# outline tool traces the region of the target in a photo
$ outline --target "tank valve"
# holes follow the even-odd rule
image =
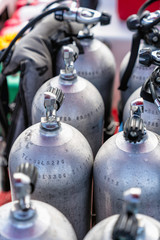
[[[55,12],[55,19],[61,21],[67,20],[72,21],[74,21],[83,24],[91,25],[95,25],[100,22],[101,25],[108,25],[110,22],[111,16],[107,13],[103,12],[101,13],[98,11],[92,9],[80,7],[78,8],[74,6],[76,5],[72,5],[69,11],[59,11]]]
[[[141,119],[141,114],[142,114],[144,110],[143,100],[142,97],[131,102],[130,112],[130,116],[127,120],[124,126],[124,136],[127,141],[135,143],[140,142],[143,138],[146,133],[146,131],[142,118]]]
[[[144,65],[149,67],[152,63],[153,64],[157,66],[160,66],[160,51],[158,50],[153,50],[153,51],[149,48],[143,48],[145,49],[141,49],[139,52],[139,62]]]
[[[60,119],[61,118],[57,117],[57,112],[60,107],[62,104],[64,98],[64,94],[63,94],[62,90],[61,90],[57,88],[51,88],[50,91],[44,93],[44,106],[46,109],[46,117],[42,117],[41,120],[41,127],[49,131],[58,129],[60,126]]]
[[[76,69],[74,67],[74,63],[76,60],[78,56],[78,54],[79,52],[77,47],[73,45],[68,45],[70,46],[64,46],[63,49],[63,57],[65,65],[65,69],[61,70],[60,73],[60,77],[65,80],[72,80],[77,77]]]
[[[113,240],[123,240],[121,239],[130,240],[143,239],[144,233],[144,226],[136,216],[136,215],[138,212],[138,208],[140,203],[141,189],[137,188],[132,188],[124,192],[124,199],[123,210],[118,219],[115,225],[113,230],[112,235]]]
[[[37,179],[37,169],[33,165],[26,163],[19,167],[16,173],[13,174],[13,179],[16,197],[18,200],[14,205],[11,211],[11,214],[14,219],[19,220],[27,220],[31,218],[35,215],[35,210],[32,206],[30,198],[30,194],[34,191],[34,189]]]

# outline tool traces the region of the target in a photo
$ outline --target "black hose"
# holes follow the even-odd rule
[[[137,13],[138,16],[141,16],[144,11],[148,6],[157,1],[160,1],[158,0],[149,0],[145,2],[139,9]]]
[[[64,6],[59,7],[55,8],[54,8],[42,13],[38,16],[31,20],[25,27],[20,30],[20,31],[16,36],[11,42],[10,44],[4,51],[0,57],[0,62],[4,61],[6,58],[8,54],[17,40],[30,28],[33,26],[39,21],[43,18],[57,11],[65,11],[63,10],[69,11],[69,8]]]

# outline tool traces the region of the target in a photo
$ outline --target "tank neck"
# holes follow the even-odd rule
[[[60,118],[56,116],[51,116],[47,117],[42,117],[41,119],[41,123],[40,125],[41,129],[46,131],[49,132],[55,131],[59,129],[61,124],[60,123]]]
[[[94,35],[95,34],[91,33],[91,31],[89,25],[84,25],[84,26],[83,30],[79,31],[78,35],[78,39],[84,39],[88,38],[89,39],[93,39]]]

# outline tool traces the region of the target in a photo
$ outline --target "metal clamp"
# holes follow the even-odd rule
[[[109,14],[105,13],[101,13],[98,11],[92,9],[79,7],[80,8],[72,7],[72,5],[69,11],[59,11],[55,12],[55,19],[61,21],[63,21],[68,20],[73,21],[87,25],[94,25],[98,23],[99,21],[101,24],[102,25],[106,25],[110,23],[111,16]]]
[[[145,30],[146,29],[147,29],[152,27],[156,25],[160,22],[160,10],[156,10],[158,11],[152,12],[150,13],[145,16],[141,19],[141,24]]]
[[[143,48],[145,49],[141,49],[139,52],[139,62],[144,65],[149,67],[152,63],[153,64],[157,66],[160,66],[160,50],[153,50],[153,51],[149,48]]]

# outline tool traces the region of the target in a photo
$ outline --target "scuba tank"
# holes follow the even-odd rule
[[[123,121],[127,120],[129,109],[129,105],[131,101],[139,97],[140,95],[143,99],[144,105],[144,113],[142,113],[142,118],[145,124],[147,129],[154,132],[158,134],[160,134],[160,104],[159,100],[160,92],[160,80],[159,82],[160,76],[160,67],[156,67],[155,69],[150,76],[145,82],[142,87],[136,90],[131,96],[128,100],[125,106],[123,114]],[[140,62],[146,66],[150,66],[151,64],[158,65],[160,66],[160,51],[154,50],[156,51],[152,51],[151,49],[142,49],[140,52]]]
[[[76,58],[78,49],[73,45],[74,49],[67,46],[68,47],[63,47],[63,56],[65,64],[65,70],[60,70],[60,75],[51,79],[42,85],[36,94],[33,100],[32,107],[32,123],[34,124],[40,121],[40,117],[45,115],[45,109],[43,103],[43,93],[52,87],[56,87],[62,89],[65,95],[65,99],[64,103],[58,113],[62,121],[67,123],[71,125],[77,129],[85,136],[89,143],[95,156],[102,144],[103,136],[103,128],[104,108],[104,104],[101,96],[96,88],[88,81],[81,77],[77,76],[76,71],[74,68],[74,61]]]
[[[154,218],[160,221],[160,205],[159,198],[160,188],[159,181],[160,163],[159,159],[160,153],[160,149],[159,136],[152,132],[145,129],[143,121],[141,118],[141,113],[143,110],[143,103],[142,99],[132,102],[130,113],[131,115],[126,122],[124,127],[124,131],[116,134],[106,141],[100,149],[95,159],[94,166],[94,176],[95,198],[95,206],[97,221],[98,222],[111,215],[120,213],[122,206],[121,193],[125,190],[132,187],[138,187],[142,188],[143,192],[142,200],[144,204],[141,209],[141,212]]]
[[[75,233],[71,225],[64,215],[55,208],[45,203],[38,201],[30,200],[30,195],[34,190],[37,174],[35,167],[27,163],[19,167],[23,171],[14,173],[13,178],[13,183],[17,200],[11,203],[6,204],[0,207],[0,240],[6,240],[8,239],[13,240],[17,239],[26,240],[65,240],[67,235],[69,239],[77,240]]]
[[[83,240],[95,240],[93,239],[100,240],[119,240],[123,239],[128,240],[158,240],[160,237],[160,223],[152,218],[141,214],[136,214],[138,213],[140,201],[141,191],[139,188],[133,188],[124,192],[122,201],[124,201],[123,206],[123,208],[120,214],[121,215],[115,215],[108,218],[104,220],[99,223],[92,229],[90,231]]]
[[[9,168],[11,179],[11,191],[13,200],[15,200],[13,181],[12,176],[19,164],[29,162],[35,165],[39,172],[37,187],[32,197],[37,200],[43,201],[52,205],[62,212],[72,224],[77,235],[78,239],[82,239],[89,229],[90,225],[90,199],[93,158],[91,149],[87,141],[84,137],[78,130],[67,124],[60,122],[60,118],[56,116],[56,112],[61,106],[63,99],[63,95],[61,90],[52,88],[49,92],[44,92],[44,103],[46,110],[46,117],[41,117],[41,123],[38,123],[26,129],[16,140],[12,147],[9,158]]]
[[[122,62],[120,69],[120,77],[121,81],[119,89],[121,90],[121,100],[119,104],[119,114],[121,119],[122,112],[125,104],[129,97],[135,90],[141,86],[150,75],[154,69],[154,65],[150,65],[149,67],[144,66],[140,64],[138,58],[137,59],[138,50],[143,49],[141,48],[149,47],[153,50],[160,47],[160,34],[159,29],[154,26],[160,22],[160,10],[150,13],[146,11],[140,16],[135,14],[130,16],[127,21],[128,28],[132,31],[136,31],[137,32],[133,35],[131,52],[127,53]]]
[[[71,36],[70,39],[71,42],[75,41],[80,51],[80,55],[75,63],[75,67],[79,76],[83,77],[91,82],[99,91],[103,99],[105,106],[105,128],[108,128],[108,135],[109,133],[109,128],[113,127],[112,132],[113,130],[112,136],[114,132],[115,127],[111,121],[111,110],[112,102],[113,88],[115,73],[115,62],[114,57],[111,51],[105,44],[95,38],[89,29],[99,23],[102,25],[106,25],[110,23],[110,16],[105,13],[99,13],[98,11],[94,11],[90,9],[86,9],[80,8],[76,9],[77,13],[76,17],[74,9],[70,8],[70,12],[62,12],[61,17],[59,15],[55,14],[56,19],[62,19],[66,21],[76,21],[84,24],[84,29],[79,32],[78,36],[74,37]],[[64,64],[62,60],[62,50],[57,54],[56,63],[56,73],[59,74],[60,69],[64,68]],[[104,133],[104,136],[106,140],[107,129]],[[64,44],[64,39],[61,43]]]

